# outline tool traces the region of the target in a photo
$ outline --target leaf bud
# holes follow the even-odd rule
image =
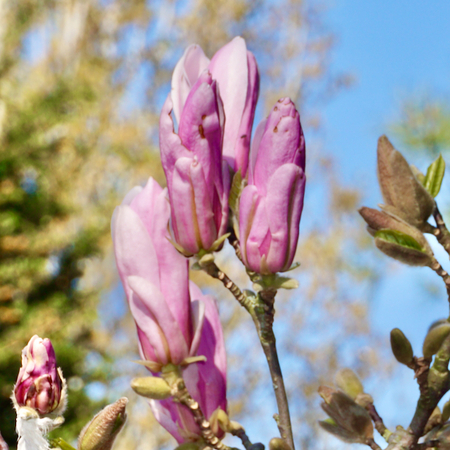
[[[397,361],[404,365],[408,366],[412,363],[414,355],[412,347],[410,342],[399,328],[394,328],[390,334],[390,339],[391,347],[393,354]]]
[[[158,377],[140,377],[138,378],[134,378],[131,382],[131,386],[134,391],[139,395],[148,398],[156,400],[163,400],[169,398],[171,395],[171,389],[167,382],[163,379]]]
[[[414,174],[413,171],[401,153],[394,149],[387,137],[383,135],[379,138],[377,151],[378,161],[377,169],[380,188],[386,205],[384,209],[394,214],[417,228],[421,228],[426,222],[432,213],[435,205],[434,199]]]
[[[84,428],[81,432],[78,439],[78,450],[111,450],[115,439],[125,423],[126,419],[126,406],[129,400],[125,397],[123,397],[112,404],[107,406],[98,413]]]
[[[345,368],[338,371],[335,377],[335,382],[336,386],[343,390],[350,398],[354,399],[360,394],[364,392],[363,386],[359,378],[353,370],[349,368]]]
[[[450,417],[450,400],[448,400],[444,405],[442,411],[442,422],[444,423],[448,421]]]
[[[446,323],[437,326],[431,329],[426,336],[423,345],[423,356],[428,359],[431,359],[433,355],[438,352],[444,340],[450,333],[450,323]]]
[[[290,446],[286,443],[284,439],[277,437],[273,438],[272,438],[269,443],[269,450],[291,450]]]
[[[364,393],[359,393],[355,399],[355,403],[356,403],[364,408],[366,408],[368,405],[373,404],[374,401],[372,396],[370,394]]]
[[[375,233],[375,244],[377,248],[387,255],[405,264],[413,266],[430,266],[433,261],[433,255],[429,246],[423,247],[412,237],[401,232],[393,230],[380,230]]]
[[[428,420],[424,430],[424,434],[430,432],[433,428],[442,423],[442,417],[441,412],[439,407],[436,407],[433,411],[431,415]]]
[[[367,411],[342,391],[324,386],[319,387],[319,393],[325,401],[321,405],[324,411],[328,414],[332,421],[324,421],[319,423],[323,428],[346,442],[360,443],[364,443],[369,439],[373,439],[373,425],[370,417]]]

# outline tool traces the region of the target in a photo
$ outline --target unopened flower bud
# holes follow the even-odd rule
[[[369,439],[373,439],[373,425],[370,417],[367,411],[359,405],[344,392],[324,386],[319,387],[319,393],[325,401],[321,405],[324,410],[332,420],[319,422],[322,427],[342,440],[355,443],[364,443]]]
[[[123,397],[112,404],[107,406],[98,413],[85,427],[80,434],[78,441],[78,450],[109,450],[111,449],[115,439],[125,423],[126,419],[126,406],[129,400],[125,397]]]
[[[446,323],[435,327],[430,330],[426,336],[423,345],[423,356],[428,359],[431,359],[433,355],[438,352],[444,340],[450,333],[450,323]]]
[[[410,342],[399,328],[394,328],[390,334],[390,338],[391,348],[394,356],[400,363],[408,366],[412,363],[414,355],[412,347]]]
[[[269,450],[291,450],[290,446],[287,444],[285,440],[281,438],[275,437],[276,438],[272,438],[269,443]]]
[[[171,389],[167,382],[163,379],[158,377],[142,377],[140,378],[134,378],[131,382],[131,386],[134,391],[139,395],[148,398],[156,400],[161,400],[169,398],[171,395]]]
[[[55,352],[49,339],[42,339],[36,335],[30,339],[28,344],[22,351],[22,365],[14,389],[13,398],[19,407],[27,406],[38,411],[39,414],[45,415],[53,412],[61,414],[65,408],[66,399],[65,388],[65,381],[63,378],[61,370],[57,368]]]
[[[386,136],[381,136],[378,142],[378,174],[379,182],[383,197],[386,204],[384,209],[393,213],[415,227],[421,228],[431,215],[433,211],[435,203],[433,198],[416,177],[411,168],[403,156],[392,145]]]
[[[349,368],[345,368],[338,371],[335,377],[335,384],[341,389],[350,397],[354,399],[360,394],[364,392],[363,386],[359,378],[354,371]]]

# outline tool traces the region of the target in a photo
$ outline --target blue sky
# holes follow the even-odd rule
[[[450,2],[407,0],[384,1],[366,0],[362,1],[336,0],[329,9],[327,22],[336,34],[338,42],[333,52],[333,71],[350,71],[357,79],[355,86],[339,95],[326,106],[323,112],[326,130],[325,150],[333,156],[345,181],[351,183],[361,183],[366,190],[365,204],[372,206],[382,201],[376,182],[376,144],[378,136],[384,133],[389,134],[389,126],[398,113],[402,99],[421,92],[427,92],[439,98],[448,96],[450,89]],[[421,353],[421,346],[427,327],[432,321],[445,316],[448,312],[445,291],[431,270],[405,267],[384,258],[388,274],[378,287],[371,309],[371,320],[375,330],[387,337],[380,345],[387,345],[389,331],[394,327],[400,327],[410,339],[417,353]],[[396,383],[388,389],[380,382],[372,381],[376,403],[387,424],[392,427],[400,421],[405,426],[412,415],[418,391],[409,368],[398,367],[395,378]],[[448,256],[441,252],[437,254],[440,261],[448,264]],[[438,294],[433,296],[430,287],[437,288]],[[393,136],[393,142],[400,148],[400,141]]]

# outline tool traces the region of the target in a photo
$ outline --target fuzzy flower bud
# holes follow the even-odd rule
[[[49,339],[42,339],[35,334],[30,340],[28,344],[22,351],[22,365],[14,389],[14,398],[19,407],[27,406],[35,410],[42,415],[48,414],[57,410],[61,405],[64,409],[65,398],[62,394],[63,388],[63,379],[61,371],[57,368],[55,352]]]
[[[256,130],[251,149],[249,168],[248,184],[242,191],[239,208],[239,234],[242,256],[247,268],[260,274],[269,274],[288,270],[294,259],[299,232],[299,224],[302,211],[305,187],[305,143],[298,113],[292,101],[287,97],[278,101],[267,119],[262,121]]]

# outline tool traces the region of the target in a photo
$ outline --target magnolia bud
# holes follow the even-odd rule
[[[431,357],[438,352],[444,340],[450,333],[450,322],[445,324],[439,325],[431,329],[426,336],[423,345],[423,354],[425,358],[429,359],[433,358]]]
[[[367,411],[342,391],[337,390],[322,385],[319,389],[319,393],[325,401],[321,405],[324,410],[332,420],[319,422],[322,427],[346,442],[360,443],[364,443],[369,439],[373,439],[373,425],[370,417]]]
[[[391,347],[393,354],[397,361],[407,366],[411,364],[414,356],[412,347],[410,342],[399,328],[394,328],[390,334],[390,339]]]
[[[350,397],[354,399],[360,394],[364,392],[363,386],[359,378],[354,371],[349,368],[345,368],[338,371],[335,377],[335,384],[341,389]]]
[[[384,209],[394,214],[414,226],[420,228],[424,225],[432,213],[435,205],[434,199],[416,177],[404,157],[392,145],[386,136],[380,136],[378,143],[378,178],[383,197],[386,204]]]
[[[125,397],[123,397],[112,404],[107,406],[96,415],[84,428],[81,432],[78,441],[78,450],[109,450],[111,449],[115,439],[125,423],[126,419],[126,406],[129,400]]]
[[[375,244],[377,248],[387,255],[405,264],[413,266],[427,266],[431,265],[433,261],[433,257],[422,248],[414,248],[418,242],[412,242],[412,246],[405,245],[404,242],[409,236],[399,232],[395,232],[396,236],[393,240],[391,236],[395,233],[391,230],[381,230],[375,233]],[[394,239],[400,242],[402,243],[394,242]]]
[[[171,389],[167,382],[163,379],[158,377],[143,377],[141,378],[134,378],[131,382],[131,386],[134,391],[139,395],[148,398],[156,400],[161,400],[169,398],[171,395]]]
[[[61,370],[57,368],[55,352],[49,339],[42,339],[36,335],[30,339],[28,344],[22,351],[22,365],[14,389],[13,397],[19,407],[27,406],[39,412],[39,414],[62,413],[65,408],[66,398],[64,386],[66,381],[63,378]]]
[[[269,443],[269,450],[291,450],[290,446],[281,438],[275,437],[276,438],[272,438]]]

